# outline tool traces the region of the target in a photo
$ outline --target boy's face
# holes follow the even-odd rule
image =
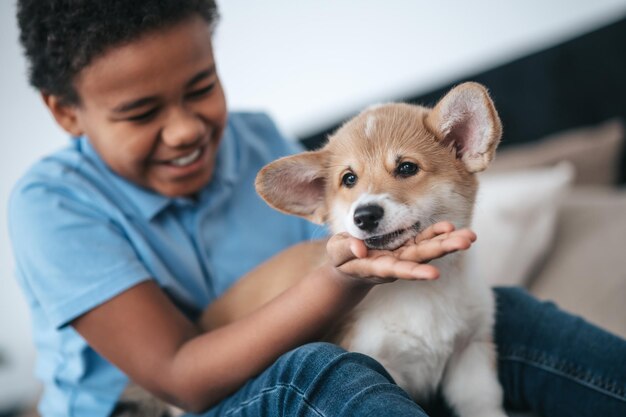
[[[167,196],[187,196],[199,191],[212,177],[217,149],[226,123],[227,114],[224,94],[217,74],[213,56],[210,29],[204,20],[195,17],[169,28],[149,33],[135,41],[106,51],[77,75],[75,85],[82,104],[64,110],[73,117],[59,122],[72,134],[86,134],[98,153],[113,171],[131,181]],[[55,114],[55,109],[46,101]]]

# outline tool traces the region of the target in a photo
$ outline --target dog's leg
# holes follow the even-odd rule
[[[443,381],[443,395],[460,417],[507,417],[502,408],[503,394],[497,378],[495,350],[493,344],[489,342],[476,340],[471,342],[462,350],[454,354],[449,361]]]

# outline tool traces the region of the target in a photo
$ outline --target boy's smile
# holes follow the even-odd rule
[[[151,32],[132,42],[114,47],[102,54],[80,72],[74,81],[81,103],[75,106],[55,104],[45,97],[46,102],[61,125],[73,135],[85,134],[107,165],[118,174],[135,183],[167,196],[187,196],[199,191],[212,177],[217,149],[226,123],[227,114],[224,94],[217,74],[212,51],[210,28],[204,20],[196,16],[164,30]]]

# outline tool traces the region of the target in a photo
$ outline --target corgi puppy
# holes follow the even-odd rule
[[[269,205],[280,211],[329,225],[333,233],[345,232],[364,241],[368,248],[394,250],[435,222],[450,221],[459,229],[470,225],[477,187],[476,173],[485,169],[493,158],[501,136],[501,123],[487,90],[478,83],[464,83],[454,88],[432,108],[395,103],[370,107],[338,129],[323,148],[283,158],[269,164],[259,172],[256,183],[257,191]],[[492,335],[494,320],[494,300],[490,288],[478,277],[465,277],[463,271],[463,252],[457,252],[431,262],[441,271],[439,280],[417,282],[401,280],[374,287],[332,335],[331,340],[348,350],[360,352],[376,358],[392,376],[417,402],[426,401],[433,393],[441,392],[449,405],[462,417],[507,417],[502,408],[502,390],[497,379],[495,350]]]

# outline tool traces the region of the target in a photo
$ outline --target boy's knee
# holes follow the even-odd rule
[[[316,342],[301,346],[283,355],[276,364],[279,379],[286,380],[297,385],[307,384],[320,378],[328,379],[341,378],[345,377],[353,372],[366,373],[371,372],[381,374],[389,378],[383,367],[372,358],[359,353],[349,352],[339,346],[324,342]]]
[[[385,401],[391,401],[396,405],[400,404],[412,409],[417,406],[403,390],[396,385],[381,365],[371,357],[355,352],[349,352],[336,345],[319,342],[304,345],[289,352],[280,357],[264,376],[264,386],[269,388],[262,390],[272,396],[267,399],[285,411],[283,415],[301,415],[306,414],[303,410],[315,409],[312,415],[385,415],[388,406]],[[405,413],[391,413],[400,415]]]
[[[348,352],[339,346],[324,342],[314,342],[303,345],[288,352],[280,358],[290,366],[298,366],[301,364],[312,367],[317,365],[322,366],[337,359],[342,355],[346,354]]]

